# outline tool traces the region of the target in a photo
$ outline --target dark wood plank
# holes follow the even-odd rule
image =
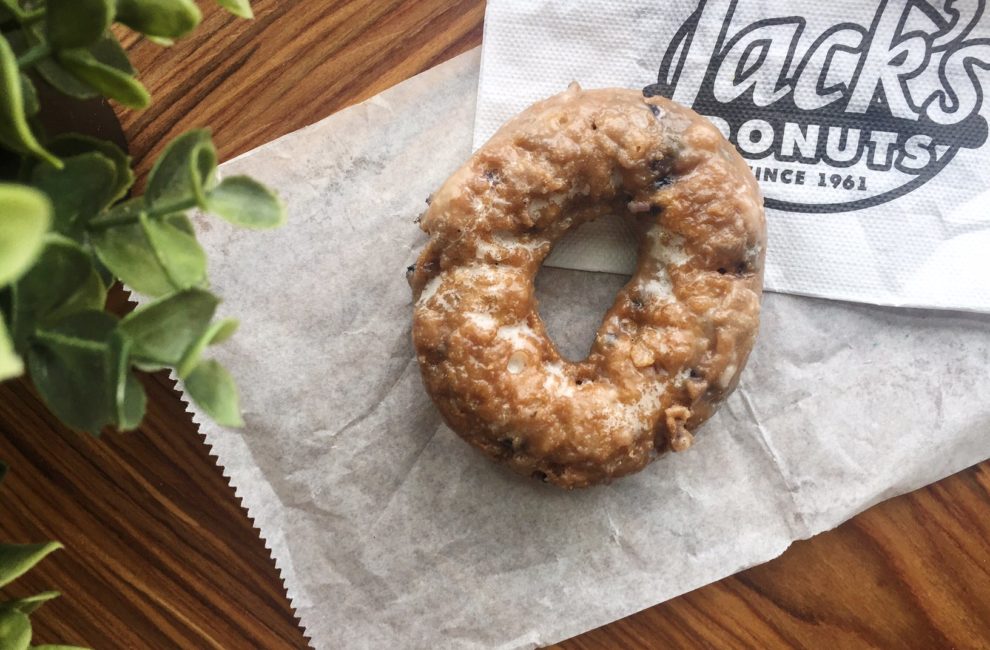
[[[155,102],[144,112],[123,111],[121,117],[135,155],[149,168],[151,158],[169,138],[196,126],[209,125],[213,130],[222,161],[317,121],[345,107],[368,98],[401,81],[480,44],[485,2],[478,0],[266,0],[253,3],[256,19],[242,22],[214,10],[208,10],[201,28],[190,38],[167,50],[133,37],[125,41]]]
[[[139,433],[93,437],[65,430],[44,408],[24,381],[0,384],[0,455],[13,467],[0,494],[0,537],[18,541],[61,540],[67,548],[55,554],[7,591],[21,595],[57,587],[65,596],[49,604],[34,617],[37,640],[49,642],[64,641],[102,648],[305,647],[278,576],[261,541],[208,452],[167,377],[155,376],[146,381],[150,399],[148,418]]]
[[[66,595],[41,609],[34,620],[40,642],[69,641],[101,648],[305,648],[270,556],[189,418],[167,376],[148,377],[149,416],[139,432],[93,438],[64,430],[47,412],[24,381],[0,385],[0,455],[14,467],[0,495],[0,538],[22,541],[58,538],[67,545],[9,591],[18,594],[59,587]],[[990,462],[929,487],[880,505],[831,532],[797,544],[776,560],[555,646],[563,649],[777,647],[990,648]],[[254,3],[257,19],[248,23],[233,20],[204,2],[205,22],[198,34],[167,51],[127,35],[124,39],[156,102],[144,113],[120,112],[140,171],[145,172],[166,140],[193,126],[211,125],[223,160],[306,125],[481,43],[484,0],[261,0]]]

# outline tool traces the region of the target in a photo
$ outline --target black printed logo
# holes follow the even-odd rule
[[[746,158],[763,186],[767,207],[796,212],[836,212],[860,209],[889,201],[920,186],[944,169],[961,148],[979,148],[987,141],[988,123],[980,114],[983,98],[981,79],[990,67],[990,38],[976,37],[987,0],[883,0],[876,2],[839,3],[835,0],[821,4],[820,15],[780,16],[749,23],[742,20],[738,0],[703,0],[678,31],[664,54],[657,83],[644,89],[644,94],[669,96],[710,118]]]

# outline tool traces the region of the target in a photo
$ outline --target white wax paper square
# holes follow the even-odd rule
[[[641,473],[607,486],[570,493],[510,474],[473,451],[444,426],[420,382],[410,337],[412,299],[403,272],[426,239],[413,222],[428,195],[470,155],[479,56],[475,50],[369,100],[222,165],[222,174],[247,173],[280,190],[291,215],[283,229],[262,233],[239,230],[213,219],[195,218],[209,256],[212,288],[225,298],[221,311],[243,320],[237,336],[215,350],[240,384],[246,427],[229,431],[193,413],[226,474],[270,547],[302,624],[316,648],[530,648],[571,636],[775,557],[793,541],[829,528],[882,499],[921,486],[990,456],[989,316],[873,308],[776,294],[765,298],[763,331],[739,390],[701,431],[690,451],[661,458]],[[625,279],[621,276],[545,268],[536,282],[548,328],[567,355],[585,355],[601,314]]]

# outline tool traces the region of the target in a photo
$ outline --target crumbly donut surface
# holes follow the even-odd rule
[[[435,193],[420,226],[431,236],[409,277],[414,292],[413,338],[424,384],[448,425],[475,448],[517,471],[567,488],[589,486],[640,470],[662,452],[689,448],[694,432],[734,388],[757,335],[766,236],[762,199],[756,182],[742,158],[708,121],[672,101],[623,89],[582,90],[574,84],[568,91],[533,105],[508,123]],[[587,359],[574,363],[561,357],[538,314],[533,282],[543,260],[561,235],[605,213],[635,219],[641,230],[637,269],[605,315]]]

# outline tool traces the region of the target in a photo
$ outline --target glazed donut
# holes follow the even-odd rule
[[[420,225],[430,238],[409,275],[414,297],[413,340],[424,384],[448,426],[481,452],[519,472],[567,488],[588,486],[638,471],[666,450],[681,451],[691,446],[694,432],[734,388],[757,336],[766,236],[761,193],[745,162],[710,122],[677,103],[624,89],[584,90],[574,84],[565,92],[531,106],[507,123],[436,191]],[[548,336],[534,297],[534,278],[554,243],[567,232],[606,213],[634,219],[639,227],[638,267],[603,319],[587,359],[575,362],[564,359]]]

